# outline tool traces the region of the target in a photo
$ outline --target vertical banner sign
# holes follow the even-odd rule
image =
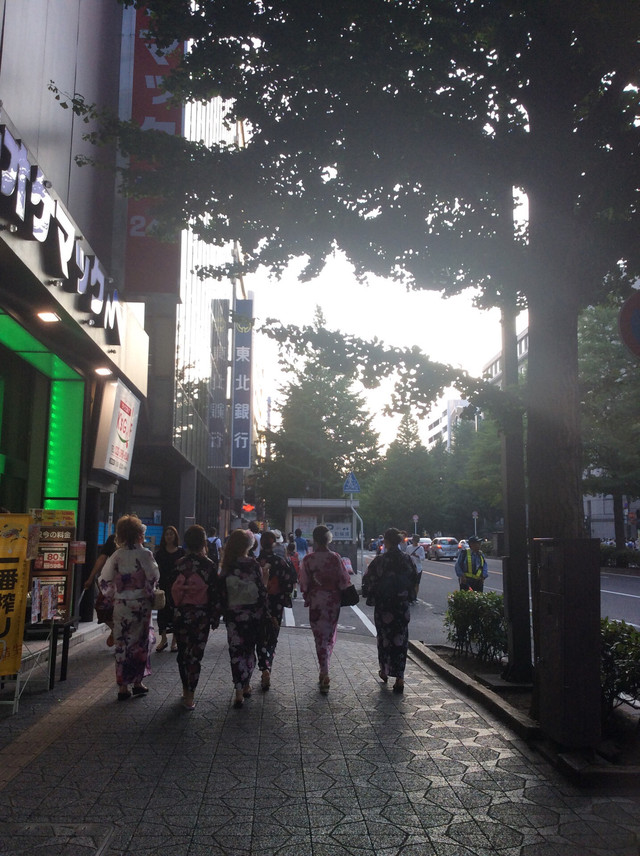
[[[251,381],[252,357],[253,300],[236,300],[233,319],[232,392],[231,439],[231,468],[249,468],[251,464],[252,416],[252,396]]]
[[[183,54],[183,45],[177,42],[163,50],[158,50],[154,41],[148,37],[149,16],[145,9],[139,7],[136,12],[132,90],[131,119],[145,130],[153,130],[180,136],[183,131],[183,107],[169,105],[170,95],[161,89],[164,78],[170,70],[178,64]],[[152,236],[154,221],[151,212],[154,200],[146,199],[136,200],[130,199],[128,203],[128,226],[125,268],[127,293],[153,293],[178,294],[181,256],[180,242],[159,241]]]
[[[0,514],[0,675],[12,675],[20,671],[29,578],[29,564],[27,560],[27,549],[31,519],[29,515]]]
[[[93,463],[94,468],[104,470],[124,479],[129,479],[140,407],[139,399],[119,380],[105,385]]]
[[[212,301],[212,316],[211,343],[212,365],[211,398],[209,404],[209,451],[208,466],[212,469],[222,469],[229,461],[227,454],[228,447],[226,441],[228,426],[227,415],[228,411],[227,390],[227,380],[229,324],[229,300],[217,300]]]

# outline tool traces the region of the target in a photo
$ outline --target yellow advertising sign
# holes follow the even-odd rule
[[[11,675],[20,671],[22,648],[29,577],[29,563],[26,557],[30,526],[33,522],[28,514],[0,514],[0,675]]]

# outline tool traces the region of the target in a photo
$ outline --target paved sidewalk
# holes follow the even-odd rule
[[[240,711],[230,707],[233,695],[224,629],[211,635],[194,713],[181,710],[176,658],[167,652],[154,656],[149,696],[116,703],[112,657],[101,635],[71,649],[69,679],[51,692],[25,693],[17,716],[0,717],[0,856],[45,852],[49,856],[154,856],[161,853],[176,856],[366,856],[489,856],[637,856],[640,851],[640,799],[576,790],[504,726],[417,661],[409,664],[405,694],[399,697],[378,682],[375,642],[340,634],[332,662],[332,687],[327,697],[318,693],[316,660],[310,631],[295,627],[281,631],[271,691],[261,694],[256,677],[253,696]]]

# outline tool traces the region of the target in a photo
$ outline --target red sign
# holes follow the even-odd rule
[[[183,131],[183,107],[168,105],[170,96],[161,89],[165,75],[180,62],[183,51],[182,46],[177,43],[166,50],[158,52],[154,41],[148,37],[149,17],[144,9],[138,8],[136,12],[136,20],[132,93],[132,120],[146,130],[152,129],[174,135],[181,135]],[[128,227],[125,269],[127,295],[153,293],[178,294],[181,256],[180,243],[160,241],[152,236],[154,221],[151,213],[153,199],[133,200],[128,201]]]
[[[640,357],[640,290],[635,290],[631,296],[627,299],[621,308],[618,319],[620,335],[623,342],[630,351],[636,356]]]

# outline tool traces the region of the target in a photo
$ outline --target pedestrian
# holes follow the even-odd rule
[[[309,547],[307,539],[303,537],[302,531],[300,528],[296,528],[295,533],[295,539],[296,549],[301,563],[306,554],[308,553]]]
[[[291,594],[297,582],[297,574],[291,562],[275,552],[276,537],[272,530],[262,533],[259,563],[263,572],[263,581],[267,589],[268,605],[271,621],[263,622],[262,638],[258,647],[258,667],[261,672],[261,687],[264,692],[270,688],[272,667],[284,610],[284,608],[292,606]]]
[[[104,623],[110,630],[106,640],[107,647],[112,647],[114,644],[113,627],[113,603],[111,599],[106,599],[99,589],[94,605],[96,613],[98,624]],[[108,558],[116,551],[117,546],[114,532],[107,537],[88,577],[83,586],[84,591],[90,590],[96,579],[100,574]]]
[[[256,559],[258,558],[260,553],[261,537],[261,532],[259,527],[256,521],[250,521],[248,525],[248,529],[254,536],[255,542],[251,549],[253,554]]]
[[[301,563],[300,584],[305,606],[309,607],[309,619],[314,638],[319,667],[319,684],[321,692],[328,693],[330,686],[329,666],[337,634],[337,627],[340,610],[341,590],[348,588],[351,584],[350,577],[339,555],[329,550],[328,546],[332,539],[332,534],[326,526],[320,525],[313,530],[313,551],[307,554]]]
[[[390,528],[384,532],[384,552],[372,560],[363,576],[362,591],[369,605],[374,605],[374,621],[376,629],[379,670],[379,678],[386,684],[390,676],[396,678],[392,689],[396,693],[403,693],[408,643],[408,627],[411,613],[409,604],[415,600],[417,588],[417,573],[414,564],[400,548],[402,535],[396,528]]]
[[[210,527],[207,533],[207,553],[208,557],[215,565],[217,570],[219,566],[220,557],[222,549],[222,543],[217,534],[217,529],[214,527]]]
[[[420,544],[420,537],[415,533],[412,537],[411,542],[407,547],[406,554],[411,560],[414,565],[417,575],[416,597],[421,580],[422,572],[422,563],[425,558],[425,553],[424,549]]]
[[[251,679],[256,663],[256,648],[262,637],[262,623],[270,619],[268,610],[267,591],[263,581],[262,570],[256,559],[248,555],[255,541],[253,532],[237,529],[231,533],[225,545],[220,573],[220,604],[226,626],[232,677],[235,691],[234,708],[241,708],[245,699],[251,696]]]
[[[294,599],[298,597],[298,592],[301,564],[296,548],[295,541],[289,541],[286,548],[287,554],[287,558],[291,563],[296,573],[296,581],[293,592]]]
[[[273,529],[272,532],[275,537],[275,543],[273,544],[272,551],[277,555],[284,559],[286,558],[286,549],[283,536],[280,530],[276,529]]]
[[[148,689],[142,682],[144,677],[150,674],[150,650],[156,640],[151,621],[153,594],[159,579],[159,570],[152,553],[143,546],[146,528],[136,515],[126,515],[117,520],[115,537],[118,548],[106,562],[99,576],[99,587],[108,599],[113,600],[113,630],[115,645],[115,667],[119,702],[147,693]]]
[[[194,697],[200,676],[201,664],[211,627],[215,628],[219,625],[217,568],[207,555],[207,540],[205,531],[200,525],[192,525],[186,530],[184,538],[187,553],[176,563],[176,578],[172,586],[172,600],[175,605],[173,624],[178,653],[177,662],[183,689],[182,706],[191,712],[195,707]]]
[[[471,590],[479,592],[483,592],[484,581],[488,575],[488,567],[486,558],[480,549],[482,539],[474,535],[468,538],[468,548],[459,551],[455,566],[455,570],[459,581],[460,590]]]
[[[158,629],[161,637],[155,652],[163,652],[168,647],[167,632],[173,629],[174,606],[171,593],[171,589],[177,575],[176,568],[177,562],[185,555],[185,551],[181,545],[178,530],[173,526],[169,525],[164,529],[159,546],[154,555],[160,574],[159,587],[165,591],[165,606],[157,612]],[[171,645],[171,652],[177,651],[177,642],[174,634]]]

